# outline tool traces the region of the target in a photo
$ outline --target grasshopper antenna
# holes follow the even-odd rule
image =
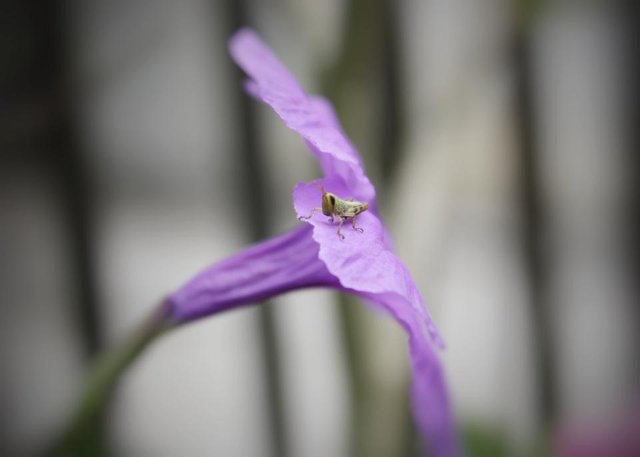
[[[326,192],[324,186],[320,184],[316,181],[314,184],[320,191],[321,189],[321,191],[323,195],[327,193]]]

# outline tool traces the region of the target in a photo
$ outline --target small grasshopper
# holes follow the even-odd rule
[[[299,216],[298,220],[309,220],[316,211],[321,211],[324,216],[329,216],[329,222],[334,223],[334,215],[338,220],[338,227],[337,234],[340,239],[345,239],[345,237],[341,232],[342,225],[347,218],[351,218],[353,230],[363,234],[364,229],[360,227],[356,227],[356,216],[368,209],[368,203],[364,203],[356,201],[352,198],[345,200],[338,197],[334,194],[325,191],[324,186],[316,184],[322,193],[322,207],[315,207],[308,216]]]

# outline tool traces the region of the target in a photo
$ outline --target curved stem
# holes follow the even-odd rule
[[[49,455],[85,455],[87,450],[92,447],[93,441],[92,433],[96,428],[103,411],[114,390],[121,375],[152,341],[175,325],[169,318],[165,300],[154,310],[147,320],[119,345],[99,355],[89,370],[84,384],[84,388],[77,405],[64,432],[54,444]]]

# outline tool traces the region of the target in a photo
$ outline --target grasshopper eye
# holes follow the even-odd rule
[[[335,196],[331,195],[330,194],[329,198],[332,206],[335,206],[335,200],[336,202]]]

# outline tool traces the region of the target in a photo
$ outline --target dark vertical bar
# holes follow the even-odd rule
[[[238,192],[242,197],[242,206],[246,209],[245,214],[252,241],[263,239],[268,233],[268,188],[262,162],[264,155],[259,139],[259,131],[256,113],[256,103],[242,89],[242,83],[245,79],[244,73],[233,66],[233,79],[237,88],[233,91],[237,117],[234,123],[238,128],[236,137],[237,145],[236,157],[240,160],[240,175]],[[258,324],[262,342],[261,348],[264,362],[265,382],[268,396],[269,422],[272,444],[271,454],[275,457],[287,457],[285,421],[282,390],[282,367],[278,351],[274,308],[272,303],[265,303],[260,307]],[[241,0],[228,0],[224,7],[228,14],[228,37],[242,26],[248,26],[247,3]]]
[[[403,85],[403,68],[401,38],[398,14],[399,2],[392,0],[384,0],[381,7],[382,11],[382,23],[381,32],[383,37],[382,46],[381,66],[380,70],[382,77],[381,99],[382,121],[383,128],[380,133],[380,155],[383,183],[384,188],[391,188],[394,173],[397,165],[402,159],[401,141],[403,133],[402,129],[405,111]]]
[[[620,22],[622,29],[622,58],[618,60],[625,66],[624,71],[623,105],[625,125],[623,126],[626,139],[624,143],[627,149],[627,155],[626,160],[629,172],[627,185],[628,193],[625,197],[627,226],[624,230],[624,235],[629,244],[628,259],[628,281],[636,287],[633,291],[635,303],[631,304],[634,329],[635,345],[636,351],[640,351],[640,285],[637,280],[640,276],[640,178],[638,170],[640,169],[640,105],[640,4],[637,0],[620,0],[616,2],[617,8],[617,18]],[[640,367],[637,363],[633,375],[636,389],[640,392]]]
[[[74,320],[79,334],[79,344],[87,361],[97,352],[101,344],[101,335],[97,313],[89,206],[90,202],[89,184],[78,143],[73,113],[73,94],[70,82],[66,34],[68,29],[64,2],[22,2],[16,1],[3,2],[3,20],[2,50],[7,52],[2,61],[2,120],[8,123],[2,127],[2,152],[10,152],[11,165],[26,166],[44,170],[51,178],[59,201],[64,230],[64,246],[68,248],[67,266],[72,286],[68,312]],[[104,455],[100,423],[95,425],[94,433],[82,443],[82,453],[94,455]],[[36,279],[32,287],[39,287]]]
[[[84,353],[88,359],[95,355],[102,345],[102,337],[98,315],[98,300],[96,292],[94,248],[91,223],[91,185],[84,156],[80,148],[74,115],[74,95],[71,82],[68,51],[66,47],[68,30],[67,15],[64,1],[43,3],[36,15],[42,24],[44,49],[43,50],[42,69],[50,75],[51,91],[51,99],[55,106],[54,112],[56,117],[49,136],[49,143],[54,161],[53,166],[59,182],[63,201],[69,246],[71,245],[72,271],[76,286],[75,311],[82,335]]]
[[[393,175],[400,158],[400,144],[402,129],[403,111],[400,36],[398,24],[398,2],[391,0],[351,0],[345,3],[345,17],[340,52],[334,65],[325,72],[322,91],[334,104],[345,129],[357,145],[370,145],[360,151],[367,165],[369,175],[380,175],[377,184],[378,202],[384,204],[386,191],[392,183]],[[379,418],[371,419],[371,411],[376,411],[376,393],[368,379],[367,348],[364,343],[363,319],[368,311],[362,308],[356,298],[341,294],[338,300],[338,307],[349,385],[351,417],[348,456],[380,455],[380,451],[375,449],[376,437],[371,435],[372,423],[377,422]],[[396,451],[396,455],[416,455],[417,441],[409,411],[407,407],[407,432],[405,447]],[[368,89],[368,99],[358,107],[354,107],[353,87],[363,85]],[[362,126],[362,119],[366,119],[373,124]],[[358,109],[362,117],[358,118]]]
[[[68,3],[63,1],[43,2],[34,12],[43,34],[43,52],[40,67],[49,78],[50,99],[53,105],[54,121],[48,136],[48,143],[53,161],[52,166],[60,190],[63,214],[66,225],[67,244],[70,248],[70,269],[74,282],[73,313],[76,318],[81,336],[83,353],[88,362],[102,348],[103,338],[99,321],[99,306],[96,288],[94,246],[91,211],[92,191],[84,155],[80,146],[75,113],[75,94],[73,89],[68,44],[69,22]],[[99,456],[108,454],[104,437],[105,415],[92,423],[92,433],[87,433],[85,441],[78,443],[78,452]]]
[[[525,266],[530,285],[529,294],[531,305],[531,323],[534,339],[535,363],[538,387],[537,400],[542,421],[545,426],[551,426],[556,413],[556,404],[553,369],[554,360],[553,353],[554,337],[551,330],[550,306],[546,292],[548,279],[545,270],[543,255],[542,236],[543,227],[538,156],[533,108],[532,101],[535,95],[532,78],[531,57],[531,45],[528,26],[523,14],[514,31],[513,42],[513,63],[515,83],[516,124],[519,135],[519,147],[521,158],[520,192],[522,221],[522,234]]]
[[[401,2],[393,0],[383,0],[381,6],[382,14],[381,18],[382,52],[380,61],[381,87],[380,107],[382,115],[382,128],[380,132],[380,159],[382,184],[377,188],[384,192],[393,188],[395,174],[397,167],[403,159],[403,150],[404,126],[406,109],[404,85],[403,36],[401,32],[400,13]],[[411,415],[410,392],[410,381],[405,386],[406,398],[405,434],[398,454],[407,457],[414,457],[420,455],[421,449],[419,437]],[[382,202],[386,201],[383,194]]]
[[[90,209],[91,205],[91,185],[78,141],[78,135],[74,115],[74,94],[70,80],[65,35],[68,29],[64,2],[50,2],[44,3],[15,1],[13,5],[7,7],[9,17],[21,26],[19,30],[9,30],[6,44],[13,52],[12,60],[6,62],[7,73],[3,75],[7,87],[3,87],[3,115],[10,124],[3,129],[3,143],[10,154],[20,151],[19,155],[9,159],[26,162],[31,166],[46,166],[48,172],[52,174],[60,196],[65,224],[66,245],[70,248],[70,271],[73,282],[72,313],[77,320],[84,354],[89,358],[100,348],[102,339],[98,316]],[[11,116],[17,112],[16,120]]]
[[[342,39],[339,53],[334,64],[324,72],[322,84],[322,91],[334,104],[339,118],[355,143],[361,145],[367,141],[351,131],[357,120],[348,118],[345,114],[347,106],[353,102],[349,87],[355,80],[360,84],[371,84],[371,80],[379,69],[372,61],[377,57],[371,33],[380,33],[379,21],[375,17],[380,11],[380,0],[368,2],[361,0],[350,0],[345,3],[345,19],[341,33]],[[340,320],[343,347],[348,380],[351,419],[348,432],[347,455],[354,457],[364,457],[367,452],[367,411],[367,405],[372,394],[366,378],[367,372],[362,322],[364,310],[360,309],[357,299],[341,293],[337,299],[337,310]],[[365,161],[370,164],[378,151],[360,151]]]

